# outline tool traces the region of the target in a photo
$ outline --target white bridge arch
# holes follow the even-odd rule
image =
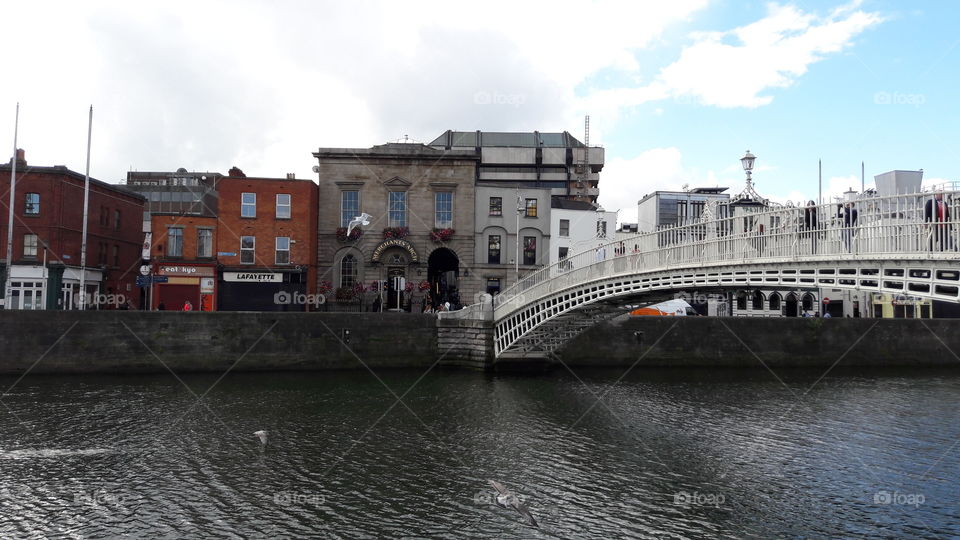
[[[779,207],[759,212],[747,212],[724,219],[711,219],[630,237],[573,256],[533,272],[494,298],[492,304],[476,304],[458,312],[444,313],[443,317],[488,319],[494,322],[494,348],[496,356],[552,352],[607,314],[599,306],[633,297],[663,295],[688,290],[782,289],[786,291],[803,288],[824,287],[916,296],[960,303],[960,263],[957,220],[960,192],[946,191],[943,198],[947,211],[947,222],[936,223],[936,205],[930,210],[931,193],[865,198],[855,201],[857,213],[855,221],[843,206],[828,204],[812,207]]]

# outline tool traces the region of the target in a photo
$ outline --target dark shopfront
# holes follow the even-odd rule
[[[220,274],[218,286],[218,310],[223,311],[307,311],[308,300],[306,283],[307,269],[260,270],[244,269],[224,269]],[[311,306],[310,311],[316,310]]]

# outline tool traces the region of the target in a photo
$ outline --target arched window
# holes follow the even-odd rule
[[[353,287],[355,283],[357,275],[357,262],[355,258],[352,254],[348,254],[341,259],[340,268],[340,287]]]
[[[737,294],[737,302],[736,306],[738,311],[745,311],[747,308],[747,296],[745,292],[742,291]]]
[[[802,298],[802,310],[812,310],[814,301],[813,296],[809,293],[805,293]]]
[[[762,293],[758,290],[753,294],[752,303],[752,310],[759,311],[764,309],[764,297]]]
[[[781,296],[777,293],[773,293],[769,299],[769,309],[773,311],[781,311]]]

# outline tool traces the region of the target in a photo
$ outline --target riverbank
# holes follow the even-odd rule
[[[488,330],[480,323],[458,329],[460,333],[439,335],[435,315],[398,313],[136,312],[0,311],[0,374],[34,374],[198,372],[312,370],[427,367],[435,363],[479,369],[496,369],[500,364],[491,364],[492,351],[482,351]],[[960,366],[960,319],[915,320],[669,317],[631,317],[600,323],[574,339],[558,355],[570,367],[749,367]],[[511,362],[523,368],[523,358]],[[544,362],[531,362],[541,368]]]
[[[408,367],[429,366],[437,356],[435,316],[400,313],[371,314],[367,313],[178,312],[102,311],[81,312],[71,311],[0,311],[0,373],[114,373],[193,372],[236,370],[241,371],[362,369],[364,363],[372,367]]]

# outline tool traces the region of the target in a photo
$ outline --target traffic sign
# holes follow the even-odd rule
[[[830,303],[830,299],[828,298],[823,298],[823,302],[824,304],[828,304]]]

